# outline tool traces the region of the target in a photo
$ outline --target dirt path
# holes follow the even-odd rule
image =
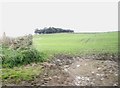
[[[59,55],[50,61],[42,63],[43,67],[45,70],[41,75],[34,80],[29,82],[22,82],[20,85],[44,86],[117,86],[118,84],[118,65],[117,61],[113,61],[118,58],[117,57],[109,56],[101,56],[105,58],[102,58],[98,56],[79,57],[72,57],[65,55]]]
[[[118,77],[117,78],[118,73],[116,68],[117,68],[116,64],[118,63],[112,61],[108,61],[92,60],[88,59],[82,60],[84,59],[78,59],[80,60],[76,62],[71,65],[67,70],[69,73],[72,78],[73,76],[74,81],[73,82],[74,85],[83,86],[87,86],[85,85],[90,86],[92,85],[97,86],[110,86],[117,85],[117,81]]]
[[[117,58],[112,56],[108,57],[108,56],[103,59],[103,60],[99,60],[99,56],[96,60],[96,56],[82,57],[72,57],[65,55],[60,55],[56,57],[51,61],[50,62],[46,62],[42,64],[45,69],[45,70],[42,75],[41,75],[36,79],[28,84],[28,85],[47,86],[117,86],[118,84],[118,65],[116,61],[111,61],[112,58],[116,59]],[[108,60],[104,60],[105,58]]]

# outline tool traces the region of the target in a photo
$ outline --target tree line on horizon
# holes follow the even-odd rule
[[[65,29],[60,28],[50,27],[46,28],[46,27],[42,29],[40,29],[36,28],[34,32],[36,34],[45,34],[58,33],[73,33],[74,31],[75,30]]]

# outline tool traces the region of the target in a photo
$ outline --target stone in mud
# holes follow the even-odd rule
[[[95,72],[94,71],[90,72],[92,73],[93,76]]]
[[[100,76],[101,75],[97,73],[96,76]]]
[[[50,63],[46,62],[45,61],[42,65],[46,68],[50,68],[51,69],[55,67],[55,64]]]
[[[51,79],[49,78],[44,78],[44,81],[49,81]]]
[[[59,63],[59,66],[62,66],[62,63]]]
[[[113,84],[113,86],[117,86],[117,84]]]
[[[70,65],[65,65],[64,68],[68,68],[69,66]]]
[[[98,67],[98,69],[97,67],[98,71],[102,68]]]
[[[41,80],[42,85],[44,82],[44,80]]]
[[[68,82],[66,81],[63,82],[65,83],[63,84],[68,85]]]
[[[68,72],[68,69],[65,68],[64,71],[67,72]]]
[[[101,81],[105,79],[103,78],[100,79]]]
[[[54,79],[57,79],[57,76],[53,76]]]
[[[59,59],[57,59],[56,62],[61,62],[61,60]]]
[[[76,67],[80,67],[80,65],[76,65]]]
[[[49,80],[53,79],[51,78],[53,77],[49,77]]]
[[[119,74],[115,73],[114,72],[115,76],[119,76],[117,75]]]
[[[66,63],[66,65],[68,65],[72,63],[71,60],[67,60]]]
[[[79,59],[79,57],[76,57],[76,59]]]
[[[45,72],[44,76],[48,76],[47,72],[46,74]]]
[[[42,84],[41,86],[47,86],[43,84]]]

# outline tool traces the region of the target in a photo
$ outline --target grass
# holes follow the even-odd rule
[[[3,80],[1,81],[5,82],[9,82],[10,83],[11,82],[18,83],[22,81],[28,81],[32,80],[42,72],[42,69],[40,65],[37,65],[35,66],[30,65],[28,66],[15,67],[11,69],[12,68],[3,68],[2,71],[2,78]]]
[[[54,34],[47,34],[35,35],[33,40],[33,44],[36,49],[43,52],[48,52],[46,53],[53,55],[51,54],[64,53],[75,55],[84,54],[91,54],[96,53],[94,54],[105,53],[117,53],[118,51],[118,33],[116,32],[110,32],[108,33],[97,33],[95,34],[91,33],[85,34],[74,34],[70,33],[66,34],[68,33]]]
[[[0,58],[2,58],[2,61],[1,60],[0,62],[2,62],[2,71],[2,73],[0,69],[0,81],[2,78],[2,82],[7,83],[15,83],[15,84],[20,82],[23,81],[27,81],[32,80],[40,74],[42,70],[41,68],[41,64],[40,66],[39,63],[47,60],[47,55],[42,52],[38,52],[37,50],[32,47],[30,47],[22,49],[16,49],[18,50],[11,49],[7,47],[2,47],[2,53],[0,54]],[[37,66],[32,66],[32,63],[36,64],[37,62]]]

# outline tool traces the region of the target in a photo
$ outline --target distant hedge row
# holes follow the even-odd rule
[[[45,34],[58,33],[70,33],[75,31],[71,30],[67,29],[69,30],[67,30],[59,28],[49,27],[50,28],[38,29],[39,28],[35,29],[34,33],[39,34]]]

